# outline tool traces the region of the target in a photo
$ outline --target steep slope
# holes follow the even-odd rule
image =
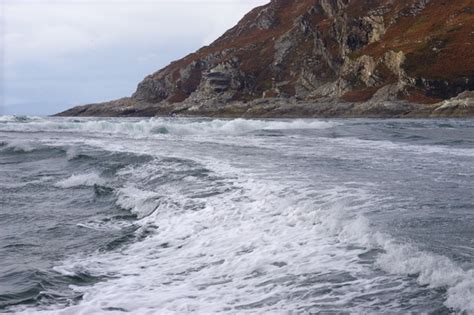
[[[192,113],[225,112],[230,108],[228,104],[240,104],[234,114],[239,115],[253,109],[265,99],[278,103],[297,104],[334,104],[343,102],[352,104],[350,117],[380,112],[382,116],[385,109],[373,107],[386,101],[404,105],[395,113],[414,112],[425,116],[430,106],[412,106],[407,109],[406,104],[433,104],[456,96],[465,90],[474,90],[474,0],[272,0],[269,4],[254,9],[236,25],[213,43],[145,78],[131,97],[106,104],[81,107],[64,114],[103,115],[149,115],[173,112]],[[327,106],[337,116],[343,112]]]

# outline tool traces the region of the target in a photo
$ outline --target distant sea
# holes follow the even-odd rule
[[[474,120],[242,120],[163,118],[142,119],[56,118],[17,116],[0,116],[0,312],[57,314],[125,313],[141,314],[226,313],[236,314],[325,313],[474,313]]]

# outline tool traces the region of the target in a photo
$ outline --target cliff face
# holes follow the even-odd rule
[[[422,104],[434,104],[456,96],[465,90],[474,90],[474,0],[272,0],[269,4],[256,8],[249,13],[236,25],[213,43],[145,78],[139,85],[132,97],[111,103],[107,106],[146,108],[152,113],[160,113],[159,108],[182,108],[182,104],[196,107],[218,107],[226,104],[251,102],[257,99],[271,99],[320,103],[337,102],[356,104],[362,102],[367,104],[391,101]]]

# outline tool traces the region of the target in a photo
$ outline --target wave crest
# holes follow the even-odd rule
[[[0,126],[0,131],[17,131],[21,132],[46,131],[77,131],[110,134],[124,134],[136,137],[144,137],[156,135],[175,135],[179,136],[190,135],[239,135],[260,130],[286,130],[309,129],[324,129],[334,127],[338,123],[312,119],[310,120],[303,119],[295,120],[258,120],[236,119],[231,120],[221,119],[208,120],[186,119],[155,118],[139,120],[130,119],[130,120],[105,119],[101,120],[60,118],[50,118],[46,119],[34,119],[20,123],[17,120],[11,119],[5,121],[9,122]]]
[[[13,140],[15,141],[6,142],[2,142],[0,146],[1,147],[5,150],[9,150],[18,153],[29,153],[39,149],[44,148],[39,144],[31,141],[21,140]]]
[[[105,179],[101,178],[99,174],[95,173],[86,173],[84,174],[75,174],[71,176],[56,183],[54,187],[66,189],[76,187],[85,186],[92,187],[96,185],[105,185]]]
[[[152,213],[158,208],[160,196],[154,192],[146,191],[133,187],[125,187],[117,190],[117,198],[116,205],[124,209],[128,210],[134,214],[139,218],[146,217]]]

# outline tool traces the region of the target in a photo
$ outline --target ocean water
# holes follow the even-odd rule
[[[219,120],[174,118],[130,119],[54,118],[2,116],[0,120],[0,312],[26,314],[154,314],[213,313],[236,314],[391,313],[474,314],[474,120]]]

